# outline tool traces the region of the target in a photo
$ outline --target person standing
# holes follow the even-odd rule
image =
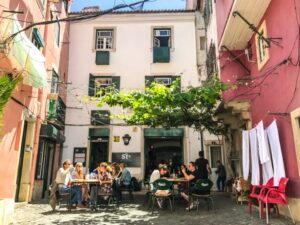
[[[218,190],[223,192],[225,187],[226,175],[226,171],[224,165],[223,166],[220,160],[218,160],[216,161],[217,165],[217,171],[216,169],[215,173],[218,174],[217,182],[217,186]]]
[[[195,163],[200,176],[199,179],[208,179],[208,175],[211,174],[211,168],[210,168],[208,160],[204,158],[204,151],[199,151],[199,157],[200,158],[196,159]]]

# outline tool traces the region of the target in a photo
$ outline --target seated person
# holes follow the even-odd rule
[[[159,164],[158,169],[155,169],[152,173],[150,177],[150,182],[149,180],[150,186],[150,190],[153,192],[157,191],[155,189],[154,191],[153,182],[155,181],[161,178],[161,177],[165,177],[165,176],[168,172],[167,165],[165,164]]]
[[[98,178],[100,185],[99,192],[106,193],[111,193],[112,191],[112,179],[111,175],[107,170],[107,163],[103,162],[102,162],[98,168]],[[94,206],[96,206],[97,198],[97,190],[96,186],[92,186],[91,189],[91,204]],[[107,200],[108,196],[105,196],[104,199]]]
[[[82,203],[83,197],[87,197],[88,194],[87,185],[77,184],[72,187],[72,194],[74,195],[74,199],[73,203],[77,204],[78,209],[79,208],[83,208],[84,206]],[[71,173],[72,180],[73,179],[83,180],[84,178],[83,170],[83,166],[81,162],[77,162],[75,166],[75,170]]]
[[[111,171],[112,177],[113,179],[118,178],[119,172],[120,174],[120,169],[119,164],[118,164],[114,162],[114,164],[113,162],[111,166],[112,170],[112,173]]]
[[[198,171],[194,162],[190,162],[188,166],[188,168],[190,173],[189,175],[184,167],[182,169],[182,173],[185,179],[187,179],[189,182],[189,189],[185,188],[186,189],[181,192],[180,191],[181,196],[189,203],[189,207],[188,205],[187,210],[189,210],[195,208],[196,206],[191,198],[191,202],[189,197],[191,193],[191,190],[193,190],[193,188],[196,182],[200,177],[200,175]]]
[[[126,187],[130,186],[131,180],[131,174],[127,167],[126,169],[125,163],[121,162],[123,163],[120,163],[119,167],[120,167],[121,174],[120,179],[120,186],[122,187]]]
[[[157,180],[166,176],[168,172],[168,169],[166,164],[159,164],[158,167],[158,169],[155,169],[152,173],[150,177],[150,182],[149,180],[150,185],[150,189],[153,193],[162,192],[166,193],[170,191],[168,190],[163,190],[165,191],[160,190],[156,190],[154,186],[153,187],[153,183]],[[160,208],[162,207],[163,203],[163,199],[157,198],[157,202]]]

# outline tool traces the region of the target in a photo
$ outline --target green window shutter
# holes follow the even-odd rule
[[[42,36],[38,29],[39,28],[33,28],[33,39],[34,37],[37,43],[38,43],[39,47],[44,47],[44,41]]]
[[[112,79],[112,81],[115,86],[119,91],[120,89],[120,76],[113,76]]]
[[[170,48],[168,47],[154,47],[153,50],[153,62],[156,63],[169,63],[170,61]]]
[[[154,76],[145,76],[145,87],[150,87],[151,83],[154,82]]]
[[[96,51],[96,57],[95,61],[96,65],[109,65],[109,61],[110,57],[109,58],[110,52],[108,51]]]
[[[88,96],[93,96],[95,95],[94,91],[95,93],[95,77],[91,74],[89,74],[89,85],[88,92]]]

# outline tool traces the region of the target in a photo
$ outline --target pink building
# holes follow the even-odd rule
[[[237,0],[187,0],[187,8],[198,8],[204,17],[207,34],[207,58],[211,59],[207,64],[208,76],[218,68],[218,72],[222,81],[237,84],[237,89],[226,92],[218,109],[217,117],[228,125],[230,137],[227,141],[228,158],[234,175],[242,175],[241,129],[250,129],[262,120],[265,128],[274,120],[277,121],[286,175],[289,179],[287,194],[289,198],[293,216],[300,221],[300,177],[300,95],[299,91],[300,61],[299,55],[300,43],[300,35],[299,31],[300,19],[300,2],[292,0],[283,1],[277,0],[253,0],[249,1]]]
[[[14,92],[5,109],[0,144],[0,165],[1,181],[0,190],[0,199],[5,199],[10,202],[30,201],[34,198],[41,198],[52,180],[59,165],[64,137],[64,116],[66,93],[66,86],[68,62],[68,24],[58,22],[47,25],[39,25],[22,32],[10,41],[5,42],[10,35],[34,22],[49,21],[67,17],[69,6],[69,0],[58,1],[42,0],[30,1],[22,0],[18,1],[10,0],[3,0],[0,6],[0,42],[7,45],[1,45],[0,58],[0,76],[7,74],[14,76],[19,73],[23,75],[23,80]]]

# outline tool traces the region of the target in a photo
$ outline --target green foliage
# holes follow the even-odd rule
[[[2,126],[2,119],[5,106],[9,100],[13,92],[13,91],[19,82],[22,78],[21,76],[17,76],[14,80],[11,76],[7,75],[4,75],[0,76],[0,129]]]
[[[147,125],[151,127],[160,127],[168,128],[182,126],[188,126],[193,127],[197,130],[201,130],[206,129],[210,132],[216,134],[221,134],[225,132],[225,126],[214,120],[213,116],[215,112],[216,103],[221,99],[221,92],[227,90],[228,86],[220,81],[217,77],[214,77],[204,85],[200,87],[189,87],[180,91],[180,80],[177,80],[172,83],[171,87],[167,87],[162,84],[153,83],[148,87],[146,87],[144,92],[137,90],[132,91],[128,93],[119,92],[116,88],[111,88],[105,91],[105,95],[103,95],[96,100],[99,107],[102,107],[104,103],[108,104],[110,107],[119,106],[125,109],[131,109],[132,113],[128,115],[122,115],[121,117],[128,125]],[[103,94],[103,89],[99,91]]]

